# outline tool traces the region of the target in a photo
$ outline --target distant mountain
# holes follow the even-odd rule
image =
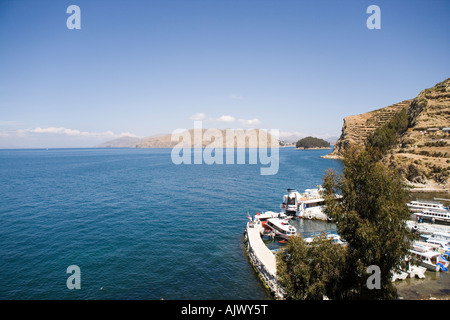
[[[306,136],[293,135],[289,135],[291,136],[286,136],[279,139],[284,142],[290,144],[294,144],[299,140],[305,137]]]
[[[335,145],[339,138],[338,136],[334,136],[324,139],[326,141],[330,143],[330,145]]]
[[[113,140],[107,141],[107,142],[96,145],[95,148],[117,148],[132,147],[136,147],[136,145],[143,139],[139,138],[127,136],[125,136]]]
[[[201,144],[203,148],[207,146],[217,148],[231,148],[242,147],[237,143],[240,141],[245,141],[243,147],[248,148],[271,147],[278,147],[280,142],[265,131],[257,129],[245,130],[230,130],[230,131],[234,138],[229,142],[226,137],[226,130],[216,129],[203,129],[202,133],[198,132],[205,139],[202,139]],[[138,148],[172,148],[176,146],[181,142],[184,142],[186,147],[192,147],[194,144],[194,128],[181,134],[186,138],[179,137],[179,140],[172,141],[172,134],[167,134],[143,138],[124,137],[105,142],[94,147],[102,148],[113,147],[119,148],[123,147]],[[223,137],[223,139],[214,139],[215,135]],[[212,136],[209,138],[205,137],[205,133],[208,133]]]
[[[194,132],[193,128],[181,134],[187,138],[183,138],[179,137],[178,140],[172,141],[172,134],[169,134],[156,137],[142,139],[136,146],[140,148],[173,148],[181,142],[184,142],[186,147],[191,147],[195,145],[194,136],[197,134],[202,136],[201,146],[204,148],[208,146],[216,148],[230,148],[243,147],[248,148],[271,147],[279,147],[279,141],[263,130],[256,129],[246,130],[228,130],[234,136],[231,141],[227,141],[227,131],[220,129],[202,129],[202,132]],[[239,141],[245,141],[243,146],[238,145]],[[215,139],[216,135],[223,138]],[[210,137],[205,137],[205,134],[210,134]],[[184,141],[188,139],[189,137],[189,141]]]

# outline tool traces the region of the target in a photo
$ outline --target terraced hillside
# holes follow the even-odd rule
[[[406,100],[399,103],[373,111],[359,115],[355,115],[344,118],[344,122],[342,130],[342,133],[333,150],[329,155],[325,156],[327,158],[340,159],[345,149],[352,145],[363,145],[369,135],[373,133],[378,128],[382,126],[387,122],[398,112],[409,107],[412,101],[413,100]]]
[[[399,136],[399,143],[387,152],[383,159],[385,163],[398,169],[405,179],[407,184],[413,187],[439,190],[450,189],[450,134],[448,130],[450,126],[450,77],[428,89],[421,91],[416,98],[398,103],[393,105],[360,115],[345,117],[341,136],[332,152],[326,158],[341,158],[345,149],[352,145],[363,145],[371,133],[382,126],[401,110],[406,110],[408,114],[408,129]]]

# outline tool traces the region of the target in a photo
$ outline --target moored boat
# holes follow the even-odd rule
[[[431,201],[418,200],[414,201],[411,201],[411,202],[407,204],[408,208],[413,212],[421,212],[425,210],[433,211],[438,212],[447,212],[448,210],[442,203]]]
[[[448,241],[431,238],[430,238],[425,242],[428,244],[433,246],[435,251],[444,254],[448,256],[450,256],[450,245]]]
[[[293,217],[288,217],[285,213],[281,212],[277,213],[272,211],[267,211],[263,213],[259,213],[259,211],[254,217],[254,221],[257,223],[261,223],[261,225],[266,228],[267,220],[273,218],[284,219],[286,220]]]
[[[392,282],[394,282],[398,280],[404,280],[410,275],[406,272],[402,271],[398,271],[398,272],[393,273],[392,278]]]
[[[434,222],[437,221],[450,222],[450,212],[448,211],[443,211],[445,212],[437,211],[425,210],[421,212],[417,212],[413,213],[416,215],[417,220],[430,220]]]
[[[426,278],[425,277],[425,272],[427,269],[428,268],[421,266],[410,265],[412,264],[409,265],[408,273],[410,278],[414,278],[416,277],[420,279]]]
[[[425,249],[421,250],[421,249],[416,247],[410,250],[411,255],[419,260],[421,266],[422,266],[433,272],[444,271],[448,271],[449,262],[438,252],[430,250]]]
[[[297,190],[293,189],[287,189],[288,192],[289,193],[283,196],[283,202],[281,205],[281,207],[287,215],[310,219],[329,220],[323,210],[325,206],[325,200],[322,196],[323,187],[319,186],[318,185],[317,189],[306,189],[304,193],[300,194]]]
[[[345,246],[347,244],[339,235],[334,233],[331,233],[326,235],[326,238],[332,242],[333,244],[337,244]],[[309,237],[303,239],[307,244],[311,244],[312,242],[318,235],[317,235]]]
[[[448,242],[446,243],[450,243],[450,233],[448,232],[442,232],[436,231],[438,232],[433,232],[430,238],[428,239],[442,240]]]
[[[287,239],[292,236],[297,234],[297,230],[294,226],[290,225],[288,221],[284,219],[275,218],[271,218],[267,220],[266,227],[273,231],[277,237],[278,236]]]

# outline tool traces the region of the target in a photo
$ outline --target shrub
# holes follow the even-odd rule
[[[378,157],[380,157],[385,154],[386,154],[389,149],[398,144],[398,139],[400,135],[408,129],[408,116],[406,110],[402,110],[396,114],[386,123],[381,127],[376,129],[368,138],[366,143],[366,147],[373,149],[374,154],[378,153]]]

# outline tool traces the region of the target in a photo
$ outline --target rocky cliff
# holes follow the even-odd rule
[[[363,145],[369,135],[373,133],[375,130],[383,125],[393,117],[393,115],[402,110],[408,108],[413,100],[406,100],[390,106],[366,113],[358,115],[349,116],[344,118],[344,122],[340,137],[334,147],[332,152],[323,158],[337,159],[341,158],[345,149],[353,145]]]
[[[421,91],[416,98],[398,103],[393,105],[360,115],[345,117],[341,135],[332,152],[326,157],[338,159],[342,157],[344,150],[352,145],[363,145],[369,135],[388,121],[399,111],[406,110],[408,114],[408,129],[399,136],[399,143],[386,154],[383,160],[387,165],[397,168],[409,185],[420,188],[424,187],[438,189],[449,189],[450,163],[450,137],[448,129],[450,125],[450,77],[428,89]]]

